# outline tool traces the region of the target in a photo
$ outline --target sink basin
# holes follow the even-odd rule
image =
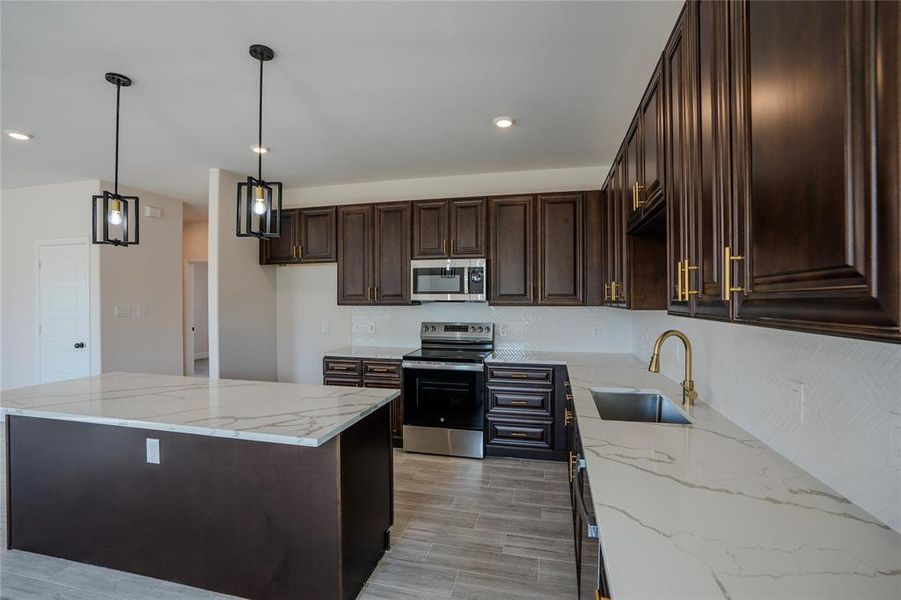
[[[645,422],[690,425],[691,421],[686,418],[672,401],[658,393],[624,392],[592,391],[592,395],[600,417],[605,420]]]

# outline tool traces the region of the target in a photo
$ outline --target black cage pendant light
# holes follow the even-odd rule
[[[106,73],[105,80],[116,86],[115,164],[113,192],[104,191],[99,195],[94,195],[92,204],[93,212],[92,220],[93,224],[92,238],[93,244],[106,244],[118,246],[138,245],[139,241],[139,200],[137,196],[120,195],[118,185],[119,155],[119,132],[120,98],[121,88],[132,86],[130,77],[115,73]]]
[[[250,56],[259,61],[259,99],[258,144],[256,150],[258,154],[258,173],[256,179],[248,175],[247,180],[237,183],[237,217],[236,232],[238,237],[278,238],[280,234],[280,217],[282,206],[282,183],[262,180],[262,155],[264,151],[262,140],[263,64],[275,57],[272,49],[263,45],[255,44],[249,47]]]

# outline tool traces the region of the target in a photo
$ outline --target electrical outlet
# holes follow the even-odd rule
[[[329,325],[328,321],[322,321],[321,324],[321,333],[326,335],[329,331]]]
[[[146,462],[150,464],[160,464],[160,454],[159,439],[151,438],[146,438]]]
[[[800,425],[803,425],[805,420],[806,405],[805,384],[804,382],[796,380],[789,380],[790,388],[794,401],[794,405],[798,407]]]
[[[131,314],[130,305],[114,305],[114,318],[129,318]]]
[[[901,469],[901,414],[897,413],[890,413],[891,417],[889,421],[890,430],[889,434],[890,438],[889,449],[890,453],[889,462],[892,467]]]
[[[376,332],[376,327],[375,323],[369,323],[368,328],[368,333],[371,334],[375,334]]]
[[[594,325],[592,328],[592,334],[595,338],[596,337],[600,336],[601,329],[600,325]]]
[[[136,317],[141,318],[149,318],[149,306],[144,304],[136,306]]]

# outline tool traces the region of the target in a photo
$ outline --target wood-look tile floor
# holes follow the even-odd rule
[[[488,459],[480,461],[395,452],[395,523],[392,533],[392,547],[379,564],[359,598],[367,600],[429,600],[453,598],[488,600],[503,598],[542,599],[576,598],[568,488],[564,463],[510,459]],[[146,577],[19,551],[6,551],[5,469],[0,469],[0,489],[4,490],[0,512],[0,600],[107,600],[114,599],[145,600],[229,599],[233,597]],[[0,432],[0,464],[5,464],[5,440]]]

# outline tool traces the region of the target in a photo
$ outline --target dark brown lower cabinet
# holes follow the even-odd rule
[[[281,600],[301,598],[355,599],[387,548],[393,516],[393,459],[389,429],[389,409],[386,405],[319,447],[311,447],[39,418],[8,416],[6,421],[9,488],[7,541],[9,548],[111,568],[246,598]],[[159,439],[161,463],[148,465],[145,458],[146,438]]]
[[[401,395],[391,402],[390,416],[393,445],[397,447],[403,447],[403,391],[401,362],[397,360],[387,360],[371,358],[355,359],[331,356],[326,356],[323,360],[323,384],[327,385],[395,389],[401,390]]]
[[[566,418],[565,367],[546,365],[488,364],[487,368],[486,403],[486,455],[551,460],[565,460],[567,452]]]

